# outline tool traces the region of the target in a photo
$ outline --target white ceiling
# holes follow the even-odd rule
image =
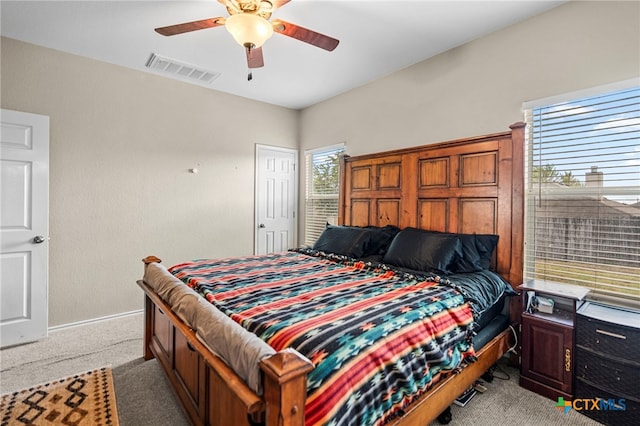
[[[275,11],[271,19],[278,18],[338,38],[341,42],[332,53],[276,33],[263,47],[265,67],[253,71],[253,81],[248,81],[245,53],[222,26],[169,37],[155,33],[154,28],[179,23],[227,15],[226,8],[215,0],[201,1],[15,1],[1,0],[0,5],[1,21],[0,32],[3,36],[147,72],[152,72],[144,66],[152,53],[222,74],[205,87],[293,109],[301,109],[421,61],[452,48],[550,9],[566,1],[436,1],[294,0]]]

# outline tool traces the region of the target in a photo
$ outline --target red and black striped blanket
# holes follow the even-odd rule
[[[311,251],[293,251],[284,253],[217,260],[202,260],[179,264],[169,268],[170,272],[204,297],[221,311],[268,343],[277,351],[292,347],[311,360],[316,368],[309,374],[305,413],[306,425],[379,425],[402,413],[409,404],[423,393],[445,372],[455,369],[466,359],[475,359],[470,340],[473,319],[471,310],[458,291],[448,286],[448,282],[437,277],[422,279],[396,272],[376,268],[352,259],[326,255]]]

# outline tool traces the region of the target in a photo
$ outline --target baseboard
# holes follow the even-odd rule
[[[48,328],[48,332],[53,332],[75,327],[80,326],[91,324],[115,319],[143,313],[143,309],[138,310],[106,316],[77,322],[55,326]]]

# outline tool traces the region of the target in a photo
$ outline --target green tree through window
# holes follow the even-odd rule
[[[563,173],[558,172],[555,166],[549,164],[542,166],[534,166],[532,170],[532,183],[558,183],[567,186],[582,186],[582,182],[575,176],[574,176],[572,171],[566,171]]]
[[[339,194],[339,155],[335,153],[328,156],[323,161],[313,164],[313,190],[315,194]]]
[[[306,172],[305,217],[305,232],[304,245],[312,246],[324,229],[327,223],[336,224],[338,215],[339,183],[340,171],[340,157],[344,151],[344,146],[340,145],[312,151],[306,153]]]

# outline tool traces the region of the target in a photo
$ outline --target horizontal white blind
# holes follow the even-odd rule
[[[525,110],[528,125],[526,182],[527,186],[526,232],[525,239],[525,277],[583,285],[605,293],[640,297],[640,88],[636,87],[611,93]]]
[[[336,224],[338,216],[339,178],[339,160],[344,151],[344,145],[341,144],[318,150],[311,151],[306,154],[305,232],[305,245],[312,246],[324,229],[327,223]]]

